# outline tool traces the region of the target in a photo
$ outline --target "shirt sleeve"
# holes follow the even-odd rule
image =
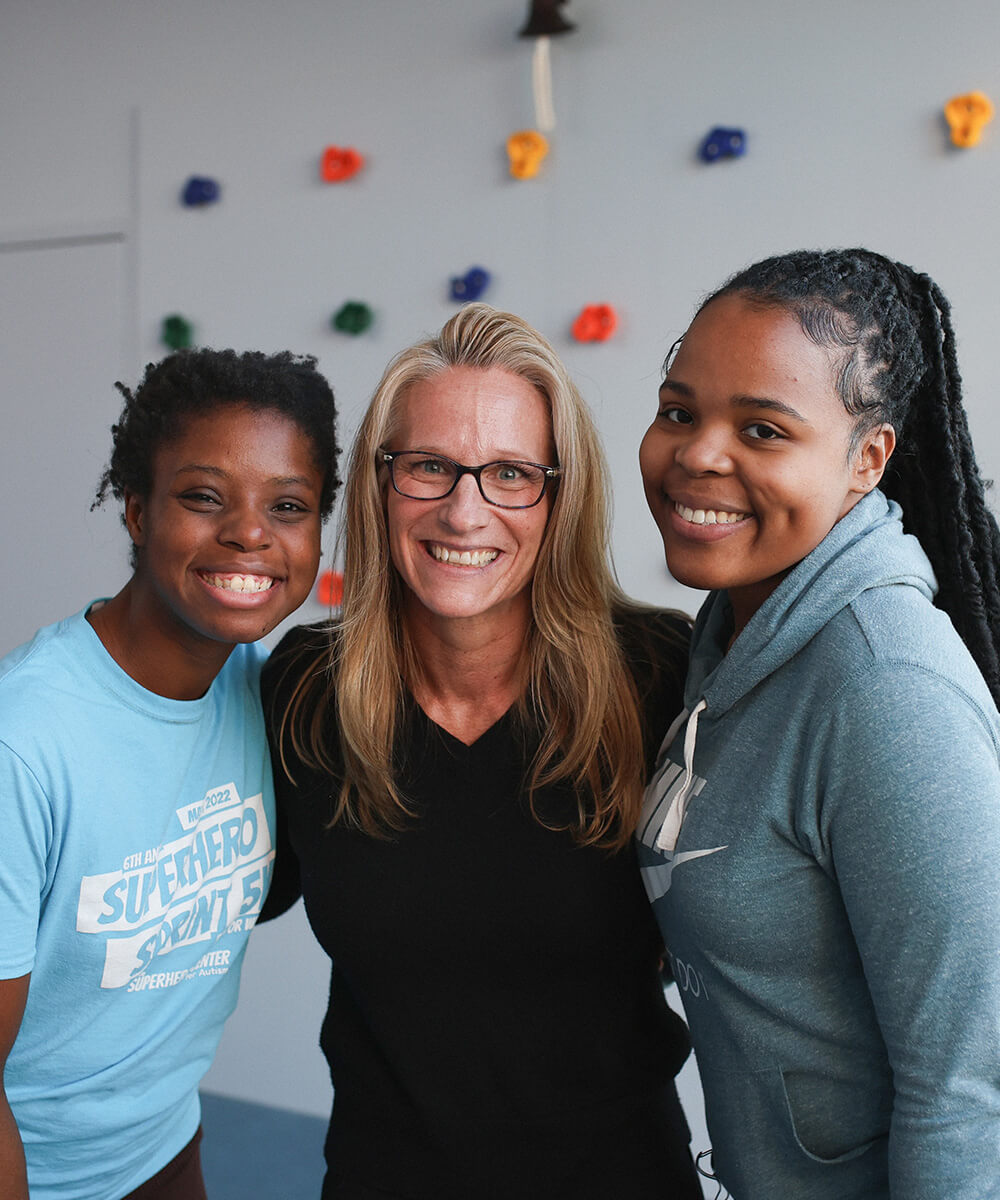
[[[691,631],[690,622],[680,614],[665,610],[639,610],[617,616],[616,627],[624,659],[636,685],[642,722],[646,776],[651,775],[663,736],[683,707],[683,686],[687,664]]]
[[[837,698],[826,718],[827,761],[820,767],[819,830],[826,862],[835,875],[855,937],[893,1073],[894,1095],[889,1148],[891,1196],[913,1200],[954,1200],[955,1196],[1000,1197],[1000,773],[992,723],[980,706],[947,680],[918,668],[904,665],[874,670]]]
[[[34,964],[36,942],[42,899],[47,885],[48,861],[53,832],[51,805],[34,774],[16,753],[5,744],[0,743],[0,930],[0,978],[17,978],[30,972]]]
[[[277,801],[276,824],[276,853],[270,886],[257,923],[265,922],[283,914],[297,901],[301,894],[300,870],[297,857],[288,837],[287,815],[279,790],[276,786]]]
[[[266,922],[286,912],[302,894],[298,860],[289,838],[287,789],[292,785],[282,767],[278,741],[283,715],[289,703],[289,695],[295,680],[293,670],[303,641],[308,639],[311,630],[295,629],[284,638],[263,668],[260,686],[274,780],[276,807],[276,854],[270,886],[257,923]]]

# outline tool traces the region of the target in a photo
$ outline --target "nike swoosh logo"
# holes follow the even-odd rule
[[[724,845],[713,848],[675,853],[669,861],[652,866],[644,866],[640,868],[649,900],[653,902],[665,895],[671,886],[671,877],[674,869],[685,862],[714,854],[727,849],[729,845]]]

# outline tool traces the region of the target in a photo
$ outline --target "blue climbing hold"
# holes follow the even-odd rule
[[[464,276],[454,277],[450,280],[450,295],[452,300],[460,302],[474,301],[481,297],[491,281],[490,273],[481,267],[475,266],[469,269]]]
[[[714,127],[708,134],[702,142],[699,149],[699,156],[705,163],[713,163],[723,159],[739,157],[744,155],[746,147],[746,135],[744,130],[736,128]]]
[[[191,176],[188,180],[183,190],[181,198],[184,205],[190,207],[204,206],[217,202],[220,195],[220,187],[217,181],[206,177]]]

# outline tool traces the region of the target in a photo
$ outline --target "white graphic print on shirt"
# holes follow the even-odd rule
[[[141,991],[149,987],[171,986],[200,974],[223,974],[229,969],[229,951],[215,949],[192,962],[190,953],[169,964],[177,969],[154,974],[147,972],[153,962],[181,949],[204,943],[227,932],[241,932],[253,926],[260,909],[274,853],[261,793],[241,801],[234,782],[208,790],[202,801],[176,811],[184,834],[175,840],[128,855],[118,870],[82,878],[76,928],[81,933],[107,935],[102,987]]]
[[[637,836],[642,845],[656,856],[655,863],[642,862],[641,873],[647,894],[651,902],[658,900],[669,891],[673,870],[685,862],[716,853],[729,848],[726,845],[674,853],[662,851],[655,845],[660,828],[678,791],[684,786],[684,768],[668,759],[662,762],[647,787]],[[689,795],[698,797],[708,781],[694,774],[689,787]]]

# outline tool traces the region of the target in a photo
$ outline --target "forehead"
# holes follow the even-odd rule
[[[190,462],[232,471],[251,469],[261,474],[288,475],[321,475],[312,440],[296,421],[282,412],[268,408],[260,409],[238,402],[223,402],[207,410],[184,415],[179,421],[173,436],[161,442],[153,451],[152,464],[155,478],[163,471],[177,471]]]
[[[817,402],[830,401],[842,407],[836,388],[836,373],[840,357],[831,350],[818,345],[804,332],[797,316],[784,308],[757,304],[738,294],[728,294],[710,301],[693,320],[666,375],[687,384],[747,395],[793,392],[800,400],[809,397]]]
[[[397,447],[433,450],[457,458],[472,452],[489,457],[513,456],[541,461],[552,445],[552,426],[548,403],[539,390],[524,378],[500,368],[455,367],[413,384],[398,398],[392,432]]]

